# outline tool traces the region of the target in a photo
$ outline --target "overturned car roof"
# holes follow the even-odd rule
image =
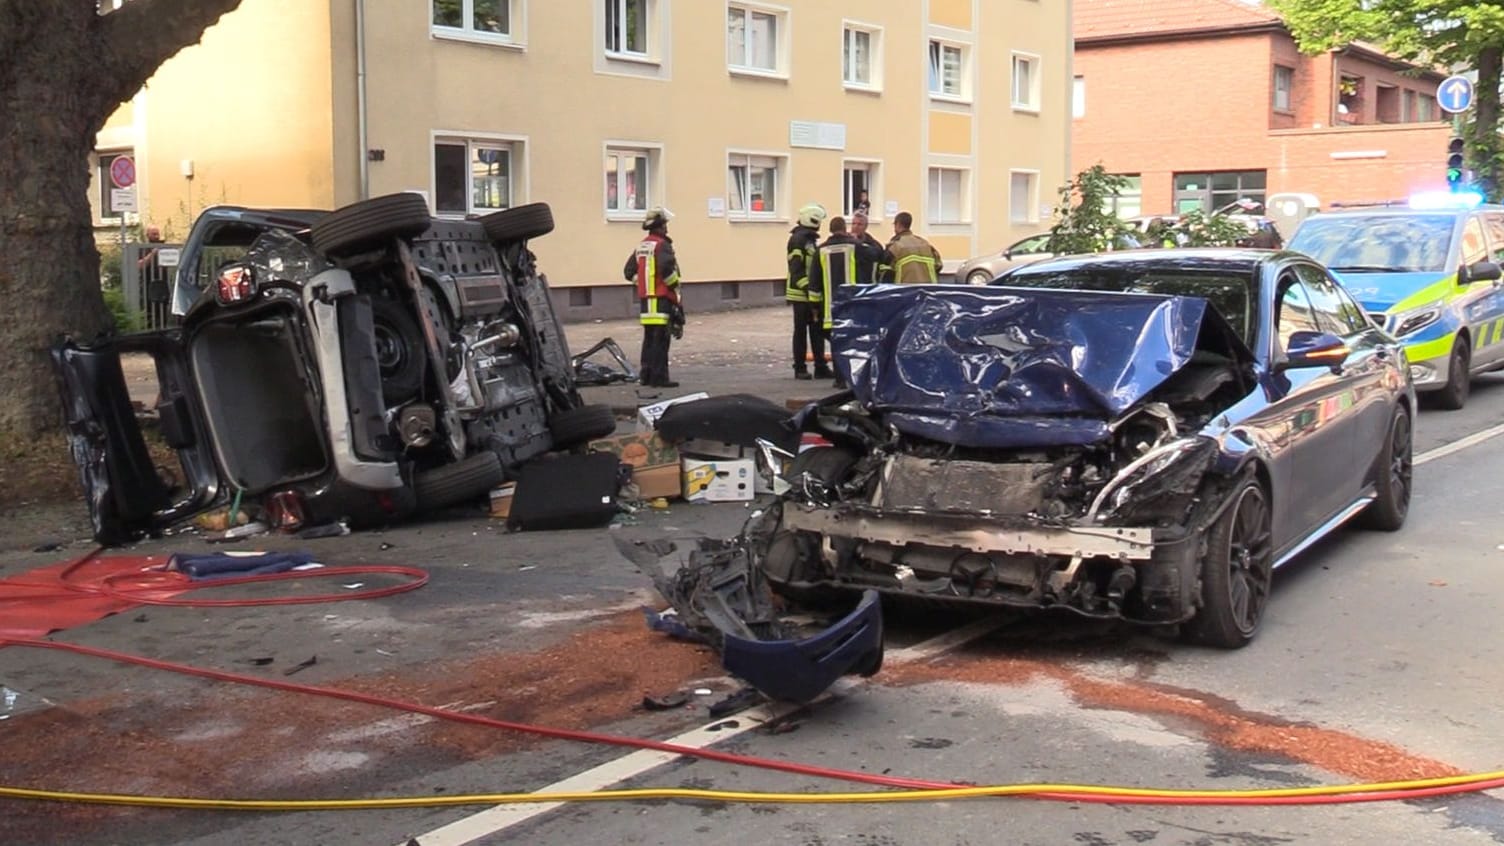
[[[904,434],[963,447],[1006,448],[1084,445],[1108,439],[1112,422],[1143,401],[1202,350],[1234,363],[1251,365],[1254,355],[1208,301],[1197,297],[1073,290],[933,285],[882,285],[842,289],[835,303],[832,339],[837,367],[861,403]]]

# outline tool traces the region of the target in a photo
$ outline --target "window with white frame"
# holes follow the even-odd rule
[[[1038,110],[1040,106],[1040,61],[1039,57],[1026,54],[1014,53],[1012,57],[1012,104],[1015,109]]]
[[[781,211],[780,180],[786,169],[787,157],[761,154],[732,153],[728,157],[727,211],[729,217],[751,218],[764,217],[777,217]]]
[[[957,168],[931,167],[928,173],[928,215],[930,224],[958,224],[967,222],[969,215],[968,191],[969,187],[969,171]]]
[[[1120,219],[1132,219],[1142,215],[1142,176],[1138,174],[1122,174],[1123,187],[1109,199],[1109,211]]]
[[[433,150],[434,184],[434,208],[438,215],[460,216],[471,214],[482,214],[513,207],[517,202],[516,170],[522,147],[521,141],[505,141],[454,139],[436,139]]]
[[[516,5],[523,0],[432,0],[432,29],[435,34],[507,42],[515,39]]]
[[[608,216],[640,217],[640,213],[657,204],[654,194],[654,179],[656,175],[658,151],[654,149],[622,147],[607,147],[605,158],[605,208]]]
[[[605,49],[608,54],[632,57],[646,57],[650,55],[649,42],[650,16],[652,12],[650,0],[603,0],[605,12]]]
[[[1073,78],[1072,114],[1075,119],[1085,118],[1086,110],[1086,82],[1084,76],[1077,76]]]
[[[875,90],[881,88],[881,32],[880,28],[848,23],[843,27],[843,45],[842,49],[843,81],[847,87]]]
[[[1038,223],[1039,217],[1038,173],[1030,171],[1011,171],[1010,176],[1010,221],[1015,224],[1030,223]]]
[[[728,4],[727,43],[728,66],[734,70],[773,74],[784,73],[783,44],[787,20],[786,13],[770,8],[738,4]]]
[[[932,96],[963,98],[968,95],[968,83],[966,69],[967,50],[966,46],[932,39],[929,43],[929,59],[928,90]]]
[[[880,211],[878,183],[881,166],[879,162],[859,161],[846,161],[843,166],[843,214],[850,216],[860,211],[871,217],[877,216],[876,208]]]

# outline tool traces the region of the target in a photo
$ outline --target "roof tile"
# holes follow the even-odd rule
[[[1144,35],[1224,28],[1230,29],[1280,21],[1277,14],[1255,3],[1238,0],[1076,0],[1074,7],[1074,34],[1077,39],[1119,36]]]

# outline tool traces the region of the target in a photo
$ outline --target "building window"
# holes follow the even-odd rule
[[[1292,94],[1294,70],[1289,67],[1275,65],[1273,72],[1273,109],[1282,112],[1292,112]]]
[[[491,41],[510,42],[515,38],[514,24],[517,16],[513,5],[521,0],[431,0],[433,34],[451,37],[460,37]]]
[[[603,0],[605,7],[605,45],[607,53],[635,57],[647,57],[649,53],[648,37],[650,8],[649,0]]]
[[[1418,108],[1417,91],[1407,89],[1403,92],[1401,104],[1401,122],[1414,122],[1418,120]]]
[[[968,95],[968,83],[966,71],[966,48],[962,45],[933,40],[929,41],[929,59],[928,90],[932,96],[961,99]]]
[[[593,292],[591,288],[570,288],[568,291],[568,304],[570,308],[588,308],[593,306]]]
[[[1084,76],[1076,76],[1073,78],[1072,101],[1072,110],[1073,118],[1078,119],[1083,118],[1086,113],[1086,82]]]
[[[843,170],[843,214],[849,216],[859,211],[863,212],[870,217],[876,217],[880,211],[878,178],[880,171],[880,164],[876,162],[860,162],[846,161]]]
[[[122,157],[133,157],[133,150],[117,150],[115,151],[98,153],[98,166],[96,174],[96,179],[99,186],[100,195],[98,207],[100,219],[118,220],[121,213],[115,209],[112,200],[112,191],[116,188],[111,173],[112,166],[116,160]]]
[[[1363,77],[1343,75],[1339,78],[1338,89],[1338,100],[1336,108],[1337,120],[1342,123],[1357,124],[1362,123],[1362,103]]]
[[[844,84],[850,88],[876,90],[881,88],[881,29],[847,22],[843,29],[842,59]]]
[[[437,214],[455,216],[486,213],[511,208],[515,203],[515,166],[521,142],[444,139],[434,141],[434,207]]]
[[[1123,188],[1109,200],[1109,211],[1120,219],[1129,219],[1138,217],[1142,215],[1142,178],[1140,174],[1125,175],[1120,176],[1125,182]]]
[[[657,204],[654,194],[654,179],[656,175],[658,150],[644,148],[608,147],[605,156],[605,209],[608,216],[640,219],[642,212]]]
[[[767,8],[733,4],[728,6],[727,35],[728,67],[736,71],[766,74],[782,74],[785,66],[782,55],[786,13]]]
[[[1035,223],[1039,222],[1038,172],[1029,171],[1011,171],[1010,176],[1010,221],[1015,224]]]
[[[930,224],[959,224],[967,222],[969,215],[969,204],[967,196],[969,185],[969,172],[962,168],[929,168],[928,177],[928,215]]]
[[[1427,94],[1419,94],[1419,105],[1416,119],[1420,122],[1430,122],[1436,120],[1438,115],[1437,104],[1434,96]]]
[[[1036,111],[1040,109],[1040,57],[1015,52],[1012,57],[1012,104],[1014,108]]]
[[[786,157],[751,154],[732,153],[728,158],[727,217],[738,218],[775,218],[779,212],[780,179],[785,169]]]
[[[1209,214],[1243,199],[1254,200],[1262,204],[1265,199],[1267,180],[1266,171],[1200,173],[1178,173],[1174,175],[1175,193],[1175,210],[1177,214],[1192,211],[1199,211]]]

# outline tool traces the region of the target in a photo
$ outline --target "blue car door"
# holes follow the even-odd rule
[[[1474,340],[1474,366],[1482,367],[1504,363],[1504,287],[1499,280],[1473,282],[1466,288],[1470,299],[1464,309],[1464,319],[1471,329]],[[1487,237],[1487,259],[1504,266],[1504,212],[1489,211],[1476,215]],[[1465,233],[1463,262],[1468,264],[1469,240]],[[1471,252],[1477,252],[1475,244]],[[1465,232],[1473,230],[1471,226]]]
[[[1348,378],[1329,366],[1288,369],[1270,368],[1270,406],[1256,416],[1258,425],[1273,433],[1274,471],[1274,531],[1277,556],[1283,553],[1342,509],[1351,500],[1352,468],[1356,453],[1351,434],[1339,426]],[[1273,336],[1272,365],[1280,362],[1294,332],[1329,332],[1320,320],[1310,293],[1290,267],[1279,272],[1273,298]]]

